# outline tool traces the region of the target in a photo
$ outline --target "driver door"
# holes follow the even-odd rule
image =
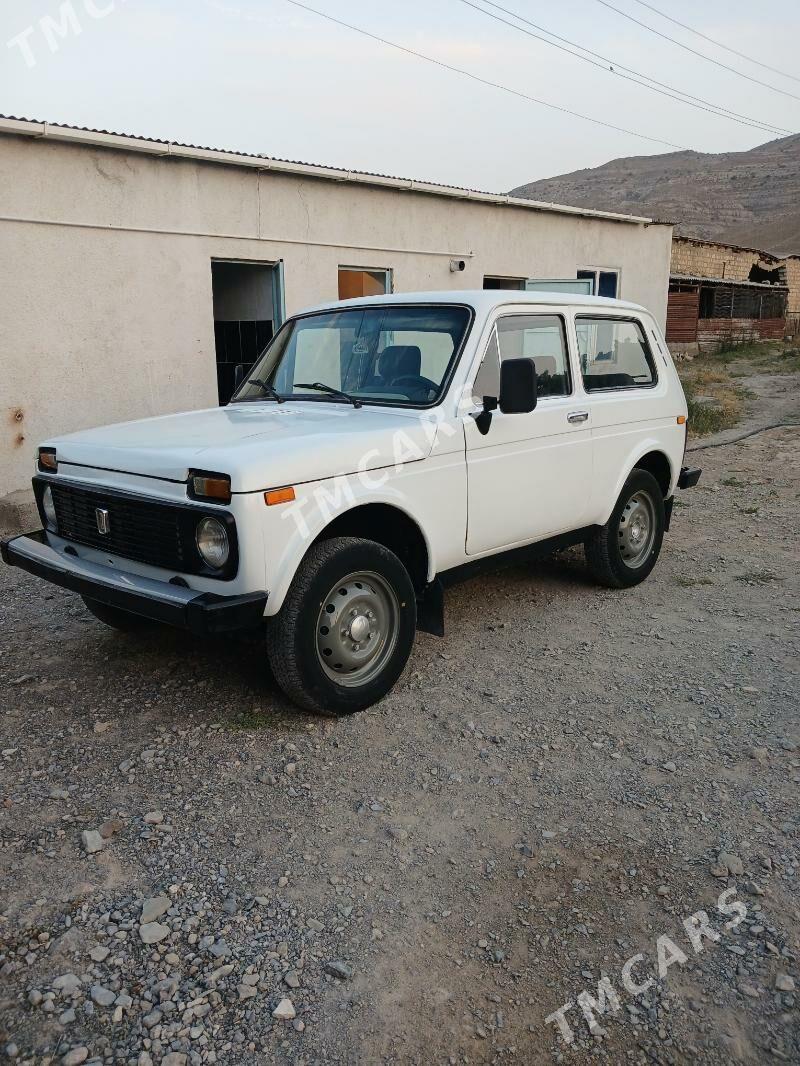
[[[488,432],[483,436],[471,414],[464,418],[468,485],[467,555],[475,555],[531,542],[582,527],[589,512],[592,464],[591,409],[574,368],[565,315],[538,311],[534,314],[514,313],[498,317],[472,389],[477,404],[484,395],[499,395],[499,363],[504,359],[527,357],[535,359],[538,382],[537,407],[528,414],[505,414],[495,410]]]

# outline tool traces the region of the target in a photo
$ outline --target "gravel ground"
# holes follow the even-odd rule
[[[799,1062],[798,819],[798,538],[800,487],[797,429],[781,429],[696,454],[705,471],[698,489],[681,495],[659,565],[644,586],[622,593],[591,585],[578,551],[467,583],[447,593],[447,638],[420,635],[408,670],[387,701],[349,720],[325,721],[296,711],[278,694],[257,641],[199,642],[171,630],[133,639],[102,628],[73,595],[0,567],[2,750],[0,788],[0,1052],[21,1063],[221,1063],[662,1063]],[[605,975],[619,998],[590,1030],[576,999]],[[705,909],[714,934],[696,955],[682,921]],[[667,974],[636,995],[625,989],[621,967],[635,954],[634,985],[656,975],[659,952]],[[723,891],[746,907],[745,919],[729,930],[716,902]],[[545,1019],[568,1001],[571,1045]]]

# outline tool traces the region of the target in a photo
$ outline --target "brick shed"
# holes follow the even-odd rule
[[[667,339],[676,349],[695,347],[699,350],[715,350],[724,342],[784,337],[787,327],[787,312],[792,299],[800,313],[800,257],[793,256],[782,259],[761,250],[713,242],[685,236],[673,236],[667,318]]]

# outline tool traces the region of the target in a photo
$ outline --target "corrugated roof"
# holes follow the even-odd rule
[[[396,180],[415,180],[387,174],[357,170],[347,170],[322,164],[269,156],[263,153],[255,153],[238,150],[157,138],[141,134],[125,133],[103,129],[58,123],[22,117],[0,115],[0,119],[15,122],[22,122],[85,133],[100,134],[111,137],[127,138],[152,144],[193,149],[200,151],[242,156],[242,157],[326,170],[339,170],[343,173],[350,173]],[[490,195],[487,191],[449,185],[442,183],[424,182],[443,189],[456,189]]]
[[[183,142],[11,116],[0,115],[0,133],[49,138],[117,149],[201,160],[232,165],[246,166],[323,179],[376,185],[501,205],[506,205],[541,211],[641,225],[666,225],[648,218],[532,200],[468,188],[358,170],[350,170],[313,163],[283,159],[266,155],[191,144]]]

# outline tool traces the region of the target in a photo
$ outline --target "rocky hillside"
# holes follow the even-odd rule
[[[597,167],[534,182],[511,190],[512,195],[573,205],[636,214],[677,222],[676,232],[761,248],[777,254],[800,253],[800,133],[756,147],[748,152],[709,154],[689,151],[618,159]]]

